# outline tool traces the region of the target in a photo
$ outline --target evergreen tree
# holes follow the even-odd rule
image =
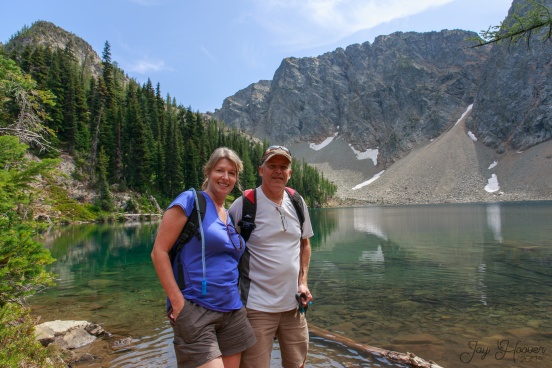
[[[171,158],[164,161],[165,163],[163,173],[163,193],[169,198],[173,198],[179,193],[184,190],[186,184],[183,170],[184,164],[184,146],[182,136],[177,126],[178,119],[176,106],[170,103],[167,107],[166,121],[167,123],[165,143],[164,157]],[[167,103],[169,103],[170,99],[167,99]]]
[[[123,111],[122,107],[118,106],[117,111],[116,120],[114,125],[115,129],[115,137],[114,151],[112,155],[111,176],[115,183],[123,184],[122,180],[123,178],[123,166],[122,137],[122,132],[124,121]]]
[[[88,108],[86,95],[84,87],[84,83],[80,77],[75,83],[75,97],[74,101],[77,124],[77,133],[75,139],[75,147],[78,152],[83,153],[88,153],[88,149],[90,146],[90,113]]]
[[[100,145],[100,129],[104,120],[105,122],[105,97],[107,93],[102,77],[97,82],[96,84],[93,78],[91,82],[89,97],[88,98],[90,110],[91,125],[91,141],[89,158],[90,160],[90,168],[89,172],[92,179],[94,179],[96,166],[98,157],[97,157]]]
[[[63,118],[63,123],[58,135],[58,137],[64,140],[67,145],[68,150],[73,153],[77,141],[78,129],[76,106],[76,88],[77,78],[75,66],[75,58],[73,52],[73,45],[70,40],[63,51],[62,66],[61,70],[62,78],[62,84],[65,88],[65,92],[63,96],[58,96],[58,99],[62,102]]]
[[[140,106],[138,102],[138,93],[135,83],[130,83],[127,94],[126,115],[125,123],[127,131],[125,137],[128,141],[128,150],[124,160],[125,176],[128,185],[138,190],[151,190],[151,180],[153,176],[152,159],[153,138],[150,129],[145,123],[140,110]]]
[[[243,189],[255,188],[257,179],[256,180],[258,169],[258,165],[255,165],[251,160],[249,149],[244,149],[240,156],[242,160],[244,166],[244,170],[242,174],[241,179]]]
[[[107,92],[106,97],[106,105],[111,108],[111,104],[115,98],[115,91],[114,68],[111,59],[111,48],[110,44],[107,40],[104,45],[102,56],[103,74],[103,78]]]
[[[36,82],[38,88],[43,89],[47,89],[48,71],[48,67],[47,63],[48,59],[48,54],[46,50],[50,49],[42,46],[38,46],[33,50],[31,57],[31,64],[30,68],[32,77]]]
[[[97,183],[99,190],[100,195],[99,198],[99,204],[102,209],[110,212],[114,210],[114,206],[113,199],[111,193],[109,189],[109,184],[107,180],[107,174],[108,158],[102,146],[99,155],[97,169],[98,170],[97,177]]]
[[[32,53],[33,53],[32,49],[30,45],[26,45],[21,54],[20,61],[20,68],[26,73],[30,73],[32,68]]]

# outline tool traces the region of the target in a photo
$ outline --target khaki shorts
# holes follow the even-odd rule
[[[300,313],[295,309],[291,311],[279,313],[271,313],[258,311],[247,308],[247,316],[253,328],[257,342],[254,346],[248,349],[242,353],[240,368],[270,368],[271,355],[275,336],[278,340],[282,357],[282,366],[285,368],[297,368],[303,366],[306,360],[308,349],[309,339],[307,322],[304,314]]]
[[[241,352],[255,344],[255,337],[244,307],[235,311],[222,313],[210,310],[186,300],[184,307],[176,319],[174,324],[170,323],[174,332],[174,345],[178,366],[180,368],[197,367],[221,356],[230,356]]]

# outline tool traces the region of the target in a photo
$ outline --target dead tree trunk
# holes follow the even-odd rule
[[[359,343],[349,338],[323,329],[309,324],[309,332],[314,335],[332,341],[338,342],[356,350],[368,353],[370,354],[384,357],[394,362],[409,365],[413,367],[428,368],[443,368],[432,361],[427,361],[411,353],[402,353]]]

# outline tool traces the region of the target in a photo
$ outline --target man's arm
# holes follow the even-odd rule
[[[307,306],[309,302],[313,299],[308,287],[308,274],[310,262],[311,254],[311,247],[309,238],[304,238],[306,239],[301,239],[300,254],[300,267],[298,285],[298,293],[304,293],[307,295],[307,299],[303,303],[304,306]]]

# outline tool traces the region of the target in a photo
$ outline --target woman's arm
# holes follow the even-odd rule
[[[179,206],[174,206],[167,210],[163,216],[151,254],[151,256],[156,272],[165,291],[171,303],[173,310],[173,318],[177,317],[184,305],[184,299],[181,290],[180,290],[174,277],[169,255],[170,250],[178,238],[187,220],[187,217],[183,209]]]

